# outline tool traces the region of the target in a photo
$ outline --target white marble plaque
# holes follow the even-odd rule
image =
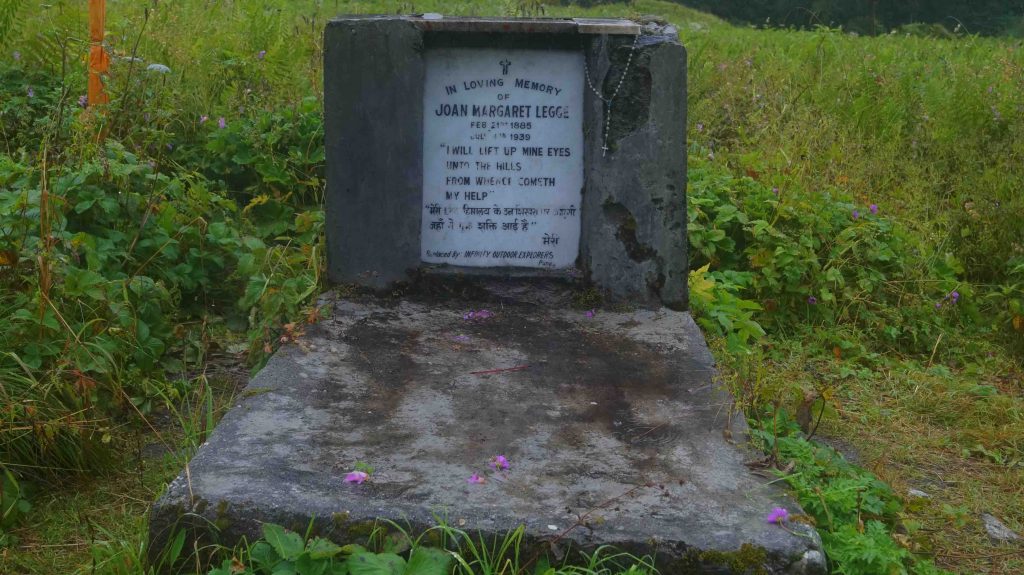
[[[424,104],[423,199],[421,253],[424,262],[480,267],[505,266],[560,269],[573,266],[578,255],[583,177],[583,56],[581,52],[548,50],[446,48],[427,51]]]

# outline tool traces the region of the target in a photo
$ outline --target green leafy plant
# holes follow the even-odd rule
[[[356,543],[340,546],[325,539],[300,535],[274,524],[265,523],[262,528],[262,539],[251,545],[242,544],[207,575],[447,575],[454,572],[469,575],[529,574],[542,575],[651,575],[656,572],[651,561],[603,547],[590,554],[583,554],[581,564],[566,563],[560,567],[552,567],[546,557],[528,559],[522,555],[524,527],[520,527],[497,539],[473,538],[464,532],[446,525],[438,525],[415,539],[395,524],[388,524],[396,530],[390,534],[383,528],[374,529],[369,544],[375,551]],[[440,540],[444,547],[430,547],[423,544],[426,537]]]
[[[764,413],[762,418],[751,420],[751,435],[756,444],[773,458],[783,470],[776,474],[788,484],[820,533],[833,572],[848,575],[869,575],[881,573],[946,573],[934,567],[930,560],[917,557],[892,536],[894,528],[900,521],[903,505],[891,488],[868,471],[851,464],[835,449],[808,440],[784,410]]]
[[[26,514],[33,508],[26,497],[24,488],[12,471],[0,465],[0,549],[17,541],[8,531],[12,527]]]
[[[319,317],[309,304],[320,288],[323,160],[320,114],[308,102],[294,109],[258,115],[235,122],[238,132],[254,137],[277,130],[258,153],[279,163],[237,161],[240,179],[265,186],[235,192],[224,183],[183,168],[165,155],[170,136],[160,124],[147,130],[140,141],[108,139],[101,145],[75,141],[70,134],[84,132],[85,111],[69,105],[67,87],[41,82],[26,93],[24,72],[0,70],[0,88],[13,96],[2,98],[5,143],[18,154],[0,154],[0,279],[0,308],[10,320],[0,327],[0,372],[11,378],[0,390],[13,407],[0,415],[10,432],[0,434],[0,459],[49,477],[104,465],[101,452],[117,445],[109,431],[118,417],[144,416],[161,407],[175,409],[192,384],[190,378],[177,376],[203,361],[211,330],[224,330],[227,324],[251,333],[253,363],[259,364],[276,346],[300,336],[302,325]],[[199,133],[202,142],[216,144],[223,135],[216,131]],[[244,198],[246,192],[259,194],[241,210],[233,197]],[[44,146],[37,154],[24,148],[32,140]],[[277,180],[269,177],[272,169],[282,170]]]
[[[450,572],[452,555],[443,550],[416,545],[405,557],[391,551],[373,552],[362,546],[353,544],[340,546],[325,539],[313,537],[305,540],[300,535],[273,524],[267,523],[262,526],[263,539],[245,550],[246,562],[237,558],[225,559],[221,567],[212,570],[209,575],[237,575],[241,573],[257,575],[444,575]]]
[[[701,268],[690,272],[689,281],[689,292],[691,306],[697,317],[698,323],[708,331],[725,337],[729,351],[736,354],[750,350],[749,346],[766,334],[754,317],[754,313],[762,309],[760,305],[753,301],[744,299],[737,295],[750,279],[750,275],[739,272],[708,272],[709,264]]]
[[[697,310],[708,301],[734,309],[718,319],[716,327],[744,341],[754,338],[758,331],[745,321],[734,328],[721,318],[746,318],[768,329],[788,331],[808,325],[833,326],[842,324],[858,326],[868,341],[924,350],[942,328],[960,321],[960,316],[936,313],[934,304],[957,287],[956,273],[964,271],[951,256],[939,260],[926,271],[939,281],[927,281],[916,275],[924,269],[907,248],[910,244],[892,221],[874,213],[872,208],[833,198],[829,193],[807,193],[798,188],[774,189],[749,177],[734,177],[730,171],[703,157],[703,151],[696,147],[691,155],[688,229],[694,266],[704,266],[695,272],[694,290]],[[917,292],[907,288],[915,285],[930,286]],[[715,289],[702,278],[713,280]]]

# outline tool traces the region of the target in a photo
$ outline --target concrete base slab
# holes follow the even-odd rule
[[[468,532],[500,535],[522,524],[532,544],[556,539],[590,548],[607,543],[640,554],[654,554],[665,573],[823,573],[824,560],[816,534],[804,525],[768,525],[764,518],[776,505],[798,510],[798,505],[744,467],[748,455],[725,438],[742,439],[744,428],[739,418],[730,418],[730,398],[713,384],[713,362],[702,336],[688,313],[662,309],[588,314],[552,302],[565,300],[554,291],[535,298],[531,287],[476,305],[438,301],[334,301],[332,317],[309,329],[299,342],[282,348],[250,384],[184,472],[156,504],[150,520],[154,549],[182,524],[216,526],[222,544],[257,535],[264,520],[303,530],[313,517],[316,532],[341,542],[365,538],[367,523],[387,518],[420,530],[443,520]],[[376,468],[370,480],[361,486],[343,482],[359,461]],[[494,455],[505,455],[511,468],[496,473],[488,464]],[[486,479],[482,485],[466,481],[475,472]]]

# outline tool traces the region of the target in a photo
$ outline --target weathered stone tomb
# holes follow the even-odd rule
[[[328,317],[274,355],[154,509],[150,529],[157,544],[179,528],[194,527],[189,535],[228,543],[257,534],[264,520],[303,530],[311,520],[318,533],[344,542],[364,537],[367,524],[386,518],[419,530],[443,520],[470,533],[499,536],[521,524],[531,545],[570,542],[589,549],[605,544],[656,557],[664,573],[822,573],[824,561],[814,530],[798,523],[784,528],[764,521],[772,507],[797,505],[744,466],[742,417],[732,417],[730,397],[715,386],[712,357],[687,310],[686,208],[686,53],[672,27],[615,20],[492,20],[424,17],[349,17],[331,21],[325,35],[325,108],[328,184],[328,276],[339,288],[321,298]],[[365,484],[344,482],[359,461],[376,469]],[[497,454],[508,458],[508,470],[492,465]]]

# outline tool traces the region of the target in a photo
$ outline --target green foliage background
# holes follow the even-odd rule
[[[1019,0],[676,0],[677,2],[724,18],[732,22],[766,27],[809,28],[824,26],[870,35],[886,34],[893,30],[938,37],[949,37],[954,30],[987,35],[1024,33],[1024,3]],[[578,0],[579,5],[592,5],[595,0]]]
[[[264,1],[260,2],[107,2],[112,104],[104,117],[84,109],[86,3],[60,0],[47,4],[0,0],[0,313],[9,320],[0,324],[0,453],[7,501],[0,531],[31,510],[26,495],[32,486],[51,488],[70,475],[106,468],[123,448],[124,434],[154,412],[188,413],[187,406],[209,402],[201,372],[211,352],[241,338],[253,366],[316,319],[322,267],[323,152],[320,33],[327,16],[338,12],[484,14],[540,10],[533,3]],[[1018,358],[1024,347],[1024,122],[1024,52],[1018,42],[959,33],[933,39],[908,31],[868,39],[827,28],[801,31],[743,29],[676,3],[641,0],[589,8],[547,6],[546,15],[661,16],[678,25],[689,54],[689,210],[693,312],[709,334],[721,337],[724,364],[734,369],[737,396],[752,418],[813,405],[832,415],[875,382],[871,373],[897,369],[987,369],[983,355]],[[953,441],[967,463],[982,459],[1017,478],[1024,435],[1021,400],[983,383],[942,396],[959,409],[931,411],[968,431]],[[811,385],[796,378],[762,379],[751,366],[783,361],[786,347],[819,362],[830,375]],[[848,544],[883,540],[876,526],[840,537],[847,520],[832,529],[835,553],[848,552],[851,574],[858,558]],[[791,451],[787,457],[814,463],[819,456]],[[899,548],[885,557],[909,565]],[[878,513],[887,530],[899,519]],[[146,69],[150,63],[168,66],[167,74]],[[1018,503],[1010,517],[1024,520]]]

